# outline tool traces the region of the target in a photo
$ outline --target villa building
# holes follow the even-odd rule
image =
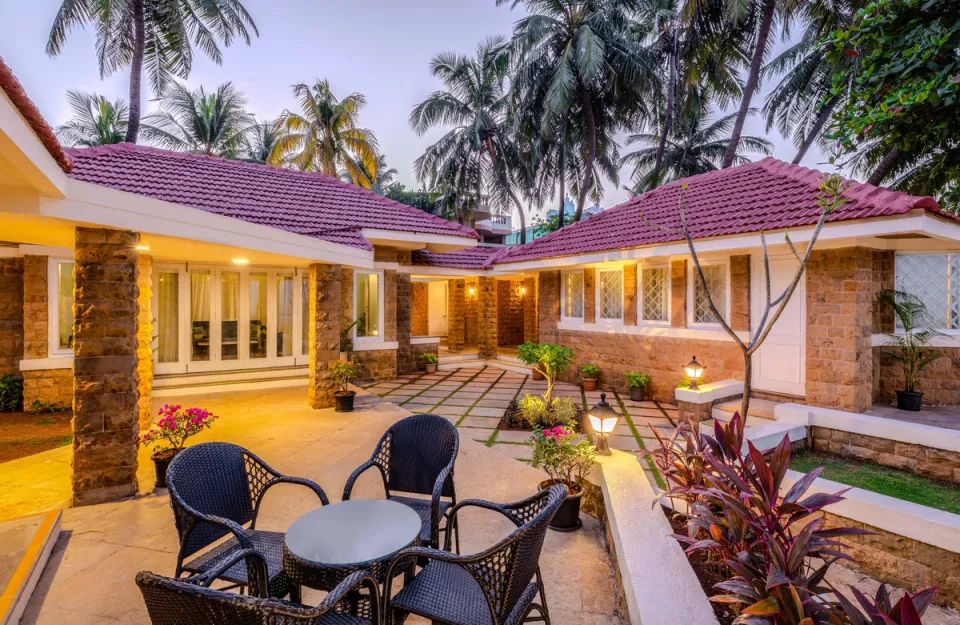
[[[696,354],[711,380],[743,377],[741,352],[714,320],[693,272],[685,241],[643,222],[640,216],[675,227],[682,183],[693,236],[719,310],[746,339],[764,298],[760,231],[766,235],[774,291],[788,282],[798,266],[785,241],[785,232],[802,251],[820,214],[816,199],[822,173],[769,159],[668,184],[523,246],[484,247],[477,232],[324,175],[130,145],[64,150],[8,68],[0,62],[0,370],[23,376],[25,407],[72,403],[74,414],[74,496],[77,503],[98,502],[135,493],[136,434],[150,419],[150,397],[218,387],[299,385],[313,407],[329,406],[335,389],[329,368],[340,356],[342,331],[367,378],[386,379],[417,370],[417,356],[426,351],[493,359],[526,340],[557,342],[575,348],[577,365],[590,362],[601,366],[601,386],[622,388],[626,370],[648,372],[654,397],[671,400],[684,363]],[[754,361],[753,381],[759,395],[860,413],[889,400],[903,376],[883,358],[883,333],[895,331],[893,316],[874,304],[880,288],[901,288],[923,296],[938,327],[949,335],[960,323],[960,299],[955,277],[960,269],[960,222],[933,200],[855,183],[844,192],[850,200],[830,216],[811,257],[806,276]],[[930,403],[960,404],[959,346],[940,338],[949,357],[926,370],[921,387]]]

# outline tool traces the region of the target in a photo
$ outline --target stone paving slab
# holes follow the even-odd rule
[[[470,414],[471,416],[488,417],[495,417],[498,421],[503,415],[503,409],[482,407],[482,401],[481,404],[471,409]]]
[[[468,427],[495,428],[499,423],[499,418],[495,418],[478,416],[466,416],[460,423],[461,426]]]
[[[532,455],[532,449],[524,445],[504,443],[499,444],[495,443],[492,447],[493,449],[510,457],[519,460],[528,461]]]
[[[627,436],[615,435],[611,435],[609,438],[609,446],[614,449],[618,449],[626,451],[633,451],[639,449],[640,445],[632,435]]]
[[[466,411],[466,408],[461,406],[453,406],[441,405],[430,410],[435,414],[445,416],[460,417],[464,415]]]
[[[500,430],[497,435],[496,442],[523,443],[530,439],[532,435],[532,433],[528,431],[514,430]]]
[[[477,440],[484,443],[488,440],[495,430],[492,428],[478,428],[462,427],[462,425],[460,431],[462,436],[471,438],[473,440]]]
[[[455,395],[444,400],[443,405],[448,406],[461,406],[468,407],[473,405],[477,400],[476,398],[468,398],[460,397]]]

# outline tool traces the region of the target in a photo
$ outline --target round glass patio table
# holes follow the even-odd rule
[[[367,570],[383,586],[391,557],[401,549],[418,544],[422,521],[416,511],[403,504],[388,500],[354,499],[322,506],[303,515],[293,523],[285,534],[284,545],[284,568],[292,584],[325,591],[333,590],[342,580],[357,570]],[[411,566],[406,568],[412,569],[415,562],[411,558]],[[395,570],[398,575],[408,570]]]

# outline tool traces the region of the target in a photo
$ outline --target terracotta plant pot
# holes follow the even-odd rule
[[[170,463],[178,452],[174,450],[167,450],[154,453],[151,457],[155,465],[155,470],[156,476],[155,487],[160,488],[166,488],[167,484],[166,477],[168,468]]]
[[[586,391],[595,391],[597,387],[597,379],[586,378],[582,378],[583,389]]]
[[[581,499],[583,494],[583,490],[581,486],[576,486],[572,492],[568,486],[568,492],[567,496],[555,514],[549,525],[550,528],[557,531],[568,532],[576,531],[582,527],[580,516]],[[553,480],[545,480],[538,485],[538,491],[546,490],[557,482]]]
[[[536,381],[543,380],[545,379],[545,376],[537,370],[532,368],[531,373],[532,379]]]
[[[629,390],[629,396],[632,401],[636,401],[638,402],[643,401],[644,397],[644,387],[636,387],[638,388],[631,387]]]
[[[436,364],[430,364],[428,363],[424,365],[425,371],[427,373],[435,373],[437,370],[438,365]]]
[[[901,390],[896,390],[897,406],[898,409],[909,411],[920,411],[922,406],[922,401],[923,393],[921,392]]]
[[[356,393],[353,391],[339,391],[335,393],[335,412],[350,412],[354,410],[354,401]]]

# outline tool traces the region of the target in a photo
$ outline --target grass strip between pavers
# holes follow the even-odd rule
[[[496,441],[499,431],[499,427],[495,428],[485,444],[491,448]],[[516,401],[518,397],[523,390],[525,384],[529,377],[528,375],[524,375],[524,377],[514,395],[513,401]]]
[[[445,381],[453,375],[456,370],[452,370],[452,371],[429,386],[421,390],[417,393],[411,396],[398,405],[402,406],[409,402],[418,397],[423,393],[433,388],[437,385]]]
[[[403,381],[402,386],[392,389],[382,394],[377,394],[381,397],[385,397],[399,390],[404,388],[408,385],[417,381],[424,377],[428,373],[424,372],[422,373],[418,373],[415,378],[408,380]]]
[[[496,385],[507,371],[503,370],[500,375],[496,378],[486,390],[482,392],[480,396],[470,405],[466,409],[464,415],[460,417],[456,424],[457,427],[461,427],[462,421],[466,419],[470,412]]]
[[[647,451],[645,444],[637,428],[633,422],[627,407],[618,393],[614,390],[614,395],[621,409],[625,421],[628,425],[641,450]],[[666,483],[652,459],[649,456],[641,459],[652,473],[657,484],[662,489],[666,489]],[[657,404],[658,408],[666,415],[662,408]]]

